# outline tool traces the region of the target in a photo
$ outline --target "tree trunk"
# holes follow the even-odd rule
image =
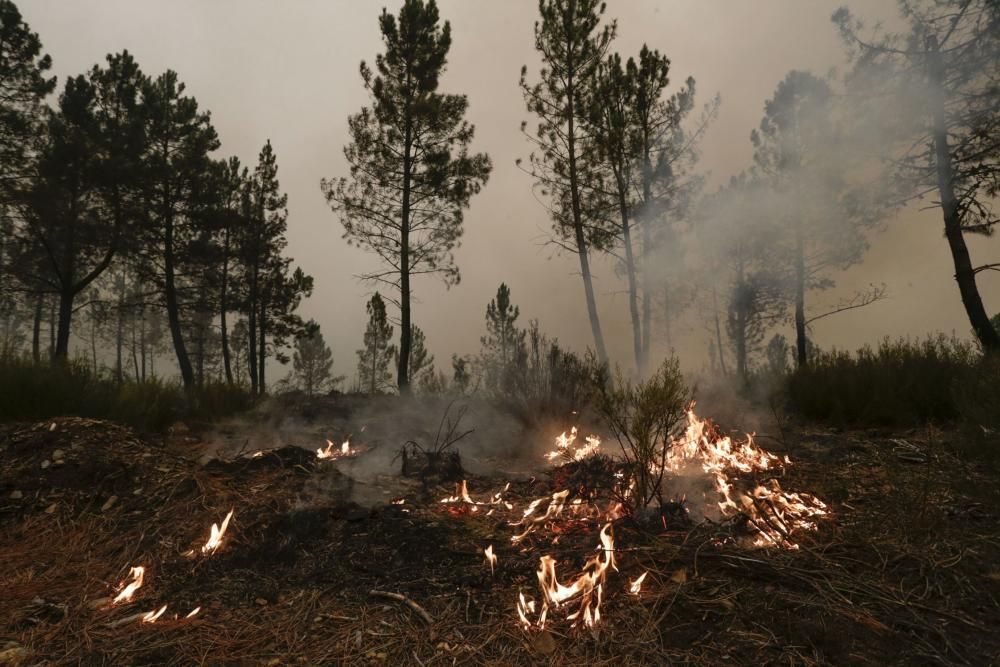
[[[619,204],[623,241],[625,252],[625,263],[629,293],[629,305],[633,334],[633,343],[637,377],[641,378],[645,376],[643,345],[643,329],[640,319],[635,259],[633,251],[628,206],[626,202],[626,186],[619,177],[617,180]]]
[[[41,358],[40,340],[41,324],[43,314],[44,300],[44,293],[38,292],[36,298],[33,318],[32,335],[32,357],[35,364],[40,364]]]
[[[408,117],[404,133],[403,180],[400,261],[400,344],[397,373],[397,383],[400,395],[410,394],[409,377],[409,358],[411,346],[411,298],[409,252],[410,199],[412,158],[411,153],[412,130]]]
[[[164,248],[165,297],[169,328],[179,367],[184,387],[189,391],[194,388],[194,374],[190,359],[183,339],[175,280],[175,258],[173,244],[173,221],[168,219],[165,237]]]
[[[716,341],[717,348],[720,367],[723,375],[728,375],[728,373],[725,362],[724,348],[722,343],[721,326],[720,322],[717,295],[717,289],[713,286],[712,294],[713,296],[713,305]]]
[[[258,286],[259,269],[256,258],[253,270],[249,296],[248,319],[247,361],[249,374],[251,382],[251,396],[259,396],[257,364],[257,330]]]
[[[607,352],[599,319],[594,292],[588,254],[588,248],[583,225],[579,187],[579,178],[576,153],[575,120],[575,98],[577,94],[571,74],[566,86],[568,127],[567,128],[567,141],[571,202],[575,242],[579,258],[588,313],[598,359],[603,365],[608,362]],[[572,62],[567,63],[567,70],[572,71]]]
[[[53,356],[54,361],[58,363],[65,363],[68,359],[68,348],[70,336],[70,327],[73,309],[73,302],[75,295],[71,288],[64,287],[60,292],[59,297],[58,320],[57,325],[55,345]]]
[[[234,384],[229,345],[227,321],[228,299],[228,263],[230,248],[230,232],[228,224],[224,236],[223,259],[220,300],[220,329],[223,360],[226,383],[230,386]]]
[[[931,39],[929,59],[931,80],[933,87],[933,134],[937,183],[945,228],[945,232],[955,269],[955,277],[966,312],[975,334],[985,351],[1000,352],[1000,335],[991,323],[977,286],[975,272],[963,233],[961,215],[954,188],[954,176],[945,115],[943,82],[944,78],[943,63],[935,40]]]
[[[795,310],[794,315],[796,334],[797,365],[804,368],[808,363],[808,355],[805,310],[805,270],[804,241],[801,228],[801,221],[799,221],[796,228],[795,287]]]
[[[118,303],[116,327],[116,380],[120,385],[124,380],[124,363],[123,359],[124,339],[124,327],[125,307],[126,297],[125,293],[126,285],[126,278],[124,269],[123,268],[121,280]]]
[[[266,348],[266,300],[262,298],[260,302],[259,324],[260,328],[259,333],[258,347],[259,351],[258,358],[258,374],[259,372],[258,386],[259,394],[263,396],[266,392],[265,374]]]

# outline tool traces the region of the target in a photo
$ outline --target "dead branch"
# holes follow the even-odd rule
[[[374,589],[368,592],[370,596],[388,599],[403,603],[409,607],[421,617],[424,622],[431,626],[434,624],[433,619],[427,611],[417,603],[411,599],[401,594],[387,591],[382,591]]]

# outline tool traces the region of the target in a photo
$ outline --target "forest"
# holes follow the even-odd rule
[[[986,665],[1000,656],[1000,272],[994,240],[1000,191],[1000,5],[994,0],[860,0],[817,12],[836,47],[824,70],[785,60],[765,97],[749,100],[700,84],[699,60],[678,58],[663,26],[691,8],[580,0],[536,0],[509,12],[529,20],[503,29],[470,19],[499,7],[426,0],[338,5],[337,11],[360,17],[376,54],[335,39],[327,51],[353,75],[307,86],[349,101],[347,116],[323,121],[336,131],[306,139],[327,165],[300,189],[308,152],[279,127],[259,136],[242,101],[217,115],[194,98],[237,99],[235,85],[164,67],[154,47],[101,46],[104,59],[67,74],[48,52],[63,47],[28,20],[54,10],[40,0],[0,0],[0,592],[0,665],[151,664],[621,664]],[[516,34],[521,67],[493,82],[489,37]],[[717,142],[732,104],[757,114],[737,146]],[[270,93],[255,102],[304,118],[296,102]],[[513,98],[520,125],[484,125]],[[703,4],[735,31],[740,10]],[[302,191],[323,204],[320,220],[297,196]],[[304,63],[291,57],[273,66],[289,76]],[[716,43],[735,68],[744,55]],[[170,22],[167,5],[141,11]]]

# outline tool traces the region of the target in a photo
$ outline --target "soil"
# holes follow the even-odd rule
[[[483,505],[439,502],[456,490],[400,478],[401,504],[358,505],[350,501],[350,484],[331,462],[318,460],[313,450],[289,447],[203,463],[196,433],[171,440],[145,438],[109,422],[61,417],[40,424],[0,426],[0,665],[325,665],[535,665],[789,664],[824,665],[1000,664],[1000,473],[955,456],[954,435],[941,431],[839,432],[800,427],[767,447],[793,460],[781,479],[783,488],[817,495],[831,508],[816,531],[794,536],[799,548],[748,548],[738,539],[736,523],[693,522],[665,513],[660,522],[613,521],[617,571],[608,571],[599,624],[589,629],[566,618],[573,607],[552,611],[545,629],[524,628],[515,612],[519,592],[538,600],[539,555],[551,554],[563,582],[596,554],[602,521],[568,516],[512,544],[516,521],[528,503],[566,487],[575,498],[600,485],[590,480],[600,472],[574,465],[529,479],[467,477],[469,494]],[[130,602],[110,604],[136,564],[145,567],[144,583]],[[201,553],[211,527],[233,509],[233,518],[217,552]],[[168,605],[156,623],[142,622],[137,615]],[[629,583],[648,571],[640,595],[629,594]],[[498,557],[493,573],[483,556],[490,545]],[[513,507],[489,503],[496,493]],[[399,593],[401,601],[371,591]]]

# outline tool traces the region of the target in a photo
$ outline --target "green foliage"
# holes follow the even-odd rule
[[[488,304],[486,311],[486,323],[487,335],[481,338],[481,359],[487,388],[495,390],[508,374],[511,367],[524,352],[526,331],[517,329],[517,319],[519,315],[519,308],[511,303],[509,288],[502,282],[497,291],[496,297]]]
[[[162,431],[175,421],[187,419],[210,420],[248,409],[251,404],[249,395],[243,387],[231,387],[221,383],[209,383],[188,395],[179,383],[154,379],[139,383],[131,382],[119,383],[110,378],[95,376],[86,363],[70,362],[63,364],[36,364],[25,358],[6,357],[0,360],[0,421],[31,421],[67,415],[115,420],[145,431]]]
[[[671,436],[678,425],[682,423],[691,395],[682,375],[676,357],[665,360],[647,381],[635,383],[623,378],[619,369],[612,378],[605,367],[601,367],[595,375],[596,405],[618,442],[635,485],[630,498],[633,512],[641,511],[654,500],[662,501],[662,483]]]
[[[534,428],[556,421],[563,423],[575,412],[581,411],[589,405],[592,394],[592,382],[597,362],[591,357],[582,359],[571,352],[563,350],[555,340],[551,341],[540,331],[537,321],[532,321],[527,332],[527,343],[492,393],[496,401],[527,427]]]
[[[866,346],[854,354],[843,352],[818,352],[807,366],[796,369],[788,378],[788,399],[792,410],[807,418],[846,425],[867,426],[909,426],[929,421],[950,422],[960,417],[962,408],[956,399],[955,388],[976,382],[980,358],[978,351],[971,343],[940,336],[919,342],[907,340],[883,340],[875,349]]]
[[[410,357],[408,367],[410,382],[418,385],[422,388],[436,386],[436,376],[434,366],[434,356],[430,354],[426,346],[426,337],[423,331],[416,325],[411,325],[411,338]]]
[[[396,354],[396,346],[389,344],[393,334],[393,327],[388,323],[384,301],[377,291],[366,306],[369,317],[369,321],[364,334],[364,347],[356,352],[359,359],[358,370],[360,389],[372,396],[392,387],[390,365]]]
[[[334,378],[333,373],[333,353],[327,345],[317,323],[311,319],[306,325],[309,332],[297,338],[293,355],[293,373],[296,386],[304,392],[310,398],[318,393],[326,393],[344,378]]]

